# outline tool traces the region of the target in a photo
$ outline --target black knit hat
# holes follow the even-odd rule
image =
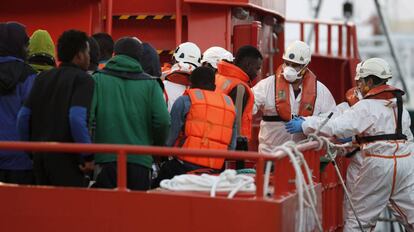
[[[114,46],[114,54],[117,55],[125,55],[133,58],[139,62],[140,60],[141,55],[142,51],[142,44],[138,39],[131,37],[124,37],[118,40],[117,40]]]
[[[209,90],[214,90],[216,86],[215,85],[215,70],[209,67],[197,67],[191,74],[189,78],[191,83],[191,88],[197,88]]]

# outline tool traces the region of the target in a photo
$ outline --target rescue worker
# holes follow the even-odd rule
[[[305,116],[318,115],[332,110],[336,105],[334,98],[326,86],[317,80],[316,76],[308,67],[311,60],[311,52],[309,46],[305,43],[301,41],[295,41],[288,46],[282,56],[284,63],[278,67],[276,74],[268,77],[258,82],[252,89],[255,97],[254,114],[260,110],[264,115],[260,124],[259,139],[259,152],[271,153],[274,148],[290,140],[297,141],[304,139],[302,134],[291,135],[284,128],[285,123],[292,119],[292,115]]]
[[[97,41],[97,42],[99,46],[99,57],[98,61],[99,61],[98,69],[102,69],[104,68],[107,61],[112,57],[114,46],[114,42],[112,38],[109,34],[108,34],[104,32],[100,33],[96,33],[91,36]]]
[[[351,160],[348,166],[346,174],[346,186],[349,193],[352,193],[360,171],[363,166],[364,159],[360,152],[360,148],[353,148],[349,149],[345,156]],[[339,111],[332,116],[335,117],[338,112],[339,115],[363,98],[361,93],[358,89],[358,87],[353,87],[346,92],[346,102],[343,103],[337,106],[337,111]],[[406,231],[414,231],[401,217],[397,212],[397,210],[392,204],[388,204],[386,209],[390,211],[396,218],[399,223],[405,227]],[[344,195],[344,219],[351,217],[352,212],[349,202]],[[352,137],[347,139],[341,139],[339,142],[343,143],[352,141]],[[411,138],[408,142],[413,142],[412,137],[409,132],[403,132],[408,134],[407,138]],[[360,80],[357,80],[357,85]]]
[[[173,55],[173,64],[170,70],[163,74],[165,77],[164,85],[166,90],[165,97],[168,104],[168,111],[170,112],[173,105],[177,98],[181,96],[190,84],[189,77],[192,71],[196,68],[200,66],[201,52],[197,45],[191,42],[186,42],[179,45],[176,49]]]
[[[0,120],[0,141],[15,141],[19,140],[19,135],[17,129],[17,116],[19,110],[28,96],[32,87],[36,75],[36,71],[32,67],[25,63],[29,38],[26,32],[26,28],[21,24],[14,22],[8,22],[6,23],[0,23]],[[0,182],[23,184],[32,184],[34,180],[32,168],[32,161],[27,153],[20,151],[0,151]]]
[[[384,210],[389,202],[411,230],[414,226],[414,174],[413,168],[414,162],[412,155],[412,135],[409,129],[411,119],[407,111],[403,108],[402,101],[403,91],[385,84],[392,76],[391,70],[387,62],[379,58],[371,58],[358,64],[355,78],[358,82],[358,88],[361,92],[363,99],[359,101],[348,110],[330,120],[320,129],[323,119],[316,117],[295,118],[285,125],[287,130],[292,133],[302,132],[306,134],[313,133],[318,127],[323,135],[336,137],[342,139],[356,136],[356,140],[360,145],[363,163],[351,193],[351,200],[364,229],[373,229],[380,213]],[[344,231],[358,231],[359,227],[356,218],[352,212],[348,212]]]
[[[89,65],[89,49],[88,36],[83,32],[75,30],[67,30],[59,37],[57,45],[58,49],[58,58],[62,62],[59,67],[43,72],[36,78],[29,96],[20,111],[18,117],[19,131],[23,139],[38,142],[64,142],[91,143],[91,139],[87,128],[88,114],[93,95],[94,81],[86,72]],[[76,154],[58,153],[36,152],[34,156],[34,171],[37,184],[43,185],[87,187],[89,181],[84,178],[84,173],[90,172],[93,168],[93,154]]]
[[[139,61],[142,53],[142,44],[138,39],[130,37],[123,37],[116,42],[114,48],[115,56],[108,61],[105,68],[96,72],[93,77],[96,83],[96,87],[91,108],[91,117],[90,126],[96,121],[96,130],[94,134],[94,143],[124,144],[156,146],[164,145],[168,135],[170,123],[170,119],[161,89],[155,78],[145,73]],[[127,159],[127,188],[134,190],[146,190],[150,188],[151,180],[151,167],[154,159],[149,155],[129,155]],[[117,158],[116,154],[98,153],[95,159],[97,165],[96,172],[96,183],[93,187],[102,188],[116,188],[117,182]]]
[[[223,48],[215,46],[209,48],[204,52],[202,56],[201,63],[202,66],[206,66],[214,69],[217,70],[217,63],[223,60],[225,60],[229,62],[233,62],[234,58],[232,53]]]
[[[231,98],[221,93],[215,92],[215,74],[214,70],[208,67],[199,67],[194,70],[190,76],[191,85],[190,89],[186,90],[185,94],[177,99],[172,108],[171,115],[172,124],[166,145],[172,147],[172,146],[197,149],[219,149],[223,150],[235,148],[235,135],[234,131],[235,111]],[[155,185],[157,186],[162,179],[170,179],[177,175],[184,174],[196,170],[203,170],[210,169],[217,172],[222,169],[224,162],[224,158],[212,158],[180,156],[171,159],[163,164]]]
[[[30,38],[28,49],[29,49],[28,58],[28,62],[38,73],[43,71],[52,69],[52,68],[56,67],[56,63],[55,46],[53,41],[49,33],[45,30],[38,29],[34,32]]]
[[[235,57],[234,64],[226,61],[221,61],[217,64],[216,83],[216,91],[229,95],[235,104],[237,115],[237,121],[240,121],[240,127],[238,127],[239,132],[237,136],[237,150],[247,150],[247,144],[251,137],[252,117],[252,113],[254,101],[254,95],[251,89],[251,83],[257,76],[261,68],[263,57],[258,49],[250,45],[246,45],[238,49]]]

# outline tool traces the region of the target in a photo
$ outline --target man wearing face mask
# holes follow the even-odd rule
[[[299,141],[304,138],[303,134],[298,134],[292,135],[287,132],[284,125],[295,116],[310,116],[331,111],[336,106],[334,98],[326,86],[319,82],[314,74],[308,68],[311,58],[311,52],[309,46],[305,43],[301,41],[295,41],[287,47],[283,56],[284,63],[277,69],[276,74],[260,81],[252,89],[255,97],[254,112],[262,111],[263,117],[260,125],[259,140],[259,152],[271,152],[275,147],[284,143],[290,140]]]
[[[374,228],[379,215],[389,203],[404,222],[408,231],[414,230],[414,171],[414,161],[412,155],[412,142],[413,136],[409,128],[411,120],[407,111],[403,108],[402,101],[403,90],[385,84],[392,76],[391,70],[387,62],[379,58],[372,58],[358,64],[356,71],[356,79],[363,98],[349,109],[328,121],[320,131],[322,135],[335,137],[341,139],[356,136],[354,141],[359,143],[363,160],[362,165],[358,173],[357,180],[353,185],[350,198],[354,205],[357,214],[364,230]],[[313,133],[322,123],[324,119],[320,117],[306,117],[292,119],[286,126],[290,133]],[[355,215],[348,209],[344,231],[355,231],[359,229]]]

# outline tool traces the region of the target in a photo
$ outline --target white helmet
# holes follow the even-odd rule
[[[311,54],[310,47],[305,43],[301,41],[295,41],[292,43],[286,48],[282,58],[287,61],[303,65],[308,65],[311,60]]]
[[[366,77],[370,75],[372,75],[376,76],[381,79],[388,79],[392,78],[392,74],[391,69],[388,63],[384,60],[380,58],[370,58],[358,64],[356,68],[356,73],[355,80],[359,80]]]
[[[234,58],[232,54],[232,53],[221,47],[214,46],[209,48],[203,53],[203,56],[201,62],[202,64],[206,62],[210,64],[212,67],[217,68],[217,63],[222,60],[226,60],[232,62]]]
[[[201,57],[201,52],[198,46],[195,44],[191,42],[186,42],[181,44],[176,48],[176,49],[173,55],[174,59],[178,62],[187,63],[192,65],[196,67],[198,67],[202,64],[200,63]]]

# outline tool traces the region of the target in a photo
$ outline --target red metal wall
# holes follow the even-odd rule
[[[30,36],[36,29],[43,29],[48,30],[55,42],[62,32],[69,29],[78,29],[86,32],[90,34],[103,28],[101,17],[98,15],[101,13],[100,6],[100,0],[62,0],[58,1],[46,0],[39,1],[17,0],[2,2],[0,5],[0,21],[17,21],[27,25],[27,30]]]

